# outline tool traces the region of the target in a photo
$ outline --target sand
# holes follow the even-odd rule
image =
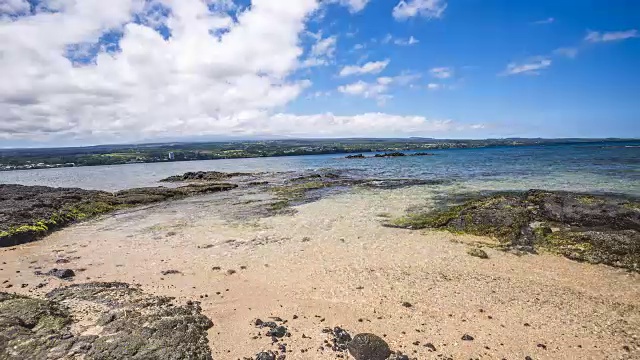
[[[147,292],[177,297],[176,301],[199,300],[204,314],[215,322],[208,335],[214,359],[243,359],[263,350],[277,349],[268,337],[253,338],[265,332],[252,326],[255,318],[283,317],[292,336],[283,340],[290,351],[286,359],[335,359],[337,352],[318,349],[328,337],[321,329],[340,325],[351,333],[370,332],[383,336],[392,348],[419,359],[443,358],[534,359],[640,359],[640,276],[620,269],[579,263],[549,254],[518,256],[485,248],[490,259],[481,259],[467,255],[468,243],[490,239],[436,232],[385,228],[380,224],[386,216],[401,215],[407,207],[422,205],[419,188],[381,191],[362,190],[336,195],[296,208],[297,214],[242,221],[228,218],[229,201],[216,202],[213,196],[186,200],[125,212],[69,227],[35,243],[0,250],[0,272],[3,290],[37,296],[70,282],[33,274],[39,268],[67,267],[77,271],[73,283],[89,281],[120,281],[138,284]],[[162,275],[163,270],[179,270],[180,274]],[[60,257],[71,260],[66,264],[55,264]],[[474,341],[462,341],[464,334],[472,335]],[[425,344],[432,343],[437,351],[431,352]]]

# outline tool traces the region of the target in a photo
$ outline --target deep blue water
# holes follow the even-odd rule
[[[0,172],[0,183],[12,183],[93,189],[114,190],[134,187],[158,185],[157,181],[165,177],[190,171],[208,170],[257,172],[303,170],[326,168],[349,169],[368,177],[397,178],[446,179],[462,186],[469,186],[479,189],[522,189],[535,188],[624,193],[640,196],[640,141],[622,144],[599,143],[592,144],[436,150],[428,151],[436,155],[396,158],[346,159],[344,154],[286,157],[141,164]]]

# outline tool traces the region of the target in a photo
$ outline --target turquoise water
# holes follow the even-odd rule
[[[157,186],[159,180],[168,176],[186,172],[203,170],[260,172],[283,171],[293,171],[328,168],[349,170],[358,176],[374,178],[412,178],[449,180],[460,186],[466,186],[476,189],[525,189],[534,188],[596,192],[614,192],[640,196],[640,142],[632,142],[624,144],[593,143],[589,144],[468,149],[433,150],[434,156],[423,156],[396,158],[347,159],[342,155],[326,155],[163,163],[13,171],[0,173],[0,183],[13,183],[62,187],[79,187],[89,189],[114,190],[145,186]]]

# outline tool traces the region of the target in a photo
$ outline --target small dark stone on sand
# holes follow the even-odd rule
[[[167,276],[165,275],[177,274],[181,274],[181,272],[177,270],[164,270],[166,271],[161,271],[161,274]]]
[[[284,337],[287,333],[287,328],[284,326],[278,326],[274,328],[272,328],[265,334],[268,336],[276,336],[274,337],[280,338]]]
[[[547,348],[547,346],[543,344],[537,344],[537,347],[540,348],[544,349],[545,351]]]
[[[427,343],[424,346],[428,349],[430,350],[428,351],[436,351],[436,347],[431,343]]]
[[[21,284],[21,288],[24,288],[28,287],[28,284]]]
[[[62,279],[68,279],[74,277],[75,275],[74,271],[70,269],[55,269],[55,268],[46,273],[46,275],[53,276]]]
[[[530,327],[531,325],[528,323],[524,323],[525,328],[526,327]]]
[[[228,275],[232,275],[236,273],[236,270],[230,269],[226,271],[227,276]]]
[[[532,357],[528,356],[527,357],[526,355],[525,360],[533,360]]]
[[[383,339],[373,334],[365,333],[356,335],[348,345],[348,352],[357,360],[386,360],[391,353],[389,346]]]
[[[623,350],[627,351],[625,352],[629,352],[631,351],[630,347],[625,345],[624,347],[623,345]]]
[[[221,270],[221,267],[217,266],[215,266],[211,268],[213,269],[211,270],[217,271]]]
[[[297,315],[293,315],[292,319],[295,319],[293,320],[298,319],[298,316]]]
[[[461,339],[465,341],[473,341],[474,339],[475,338],[470,335],[466,334],[464,334]]]
[[[407,308],[411,308],[413,305],[411,303],[407,302],[403,302],[402,305],[403,306]]]
[[[56,264],[65,264],[70,262],[70,260],[65,258],[61,258],[56,260]]]
[[[260,319],[256,319],[254,324],[256,325],[254,326],[261,326],[263,323],[264,322]]]

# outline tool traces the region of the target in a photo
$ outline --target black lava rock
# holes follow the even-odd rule
[[[274,337],[280,338],[284,337],[287,333],[287,328],[284,326],[278,326],[269,330],[266,334],[268,336],[276,336]]]
[[[470,335],[466,334],[464,334],[461,339],[465,341],[473,341],[474,339],[474,337]]]
[[[46,275],[53,276],[62,279],[69,279],[75,276],[75,272],[73,270],[69,269],[55,269],[55,268],[46,273]]]
[[[265,351],[257,354],[255,360],[276,360],[276,355],[271,351]]]
[[[385,360],[390,356],[391,352],[388,344],[381,338],[373,334],[365,333],[356,335],[348,345],[348,352],[357,360]]]

